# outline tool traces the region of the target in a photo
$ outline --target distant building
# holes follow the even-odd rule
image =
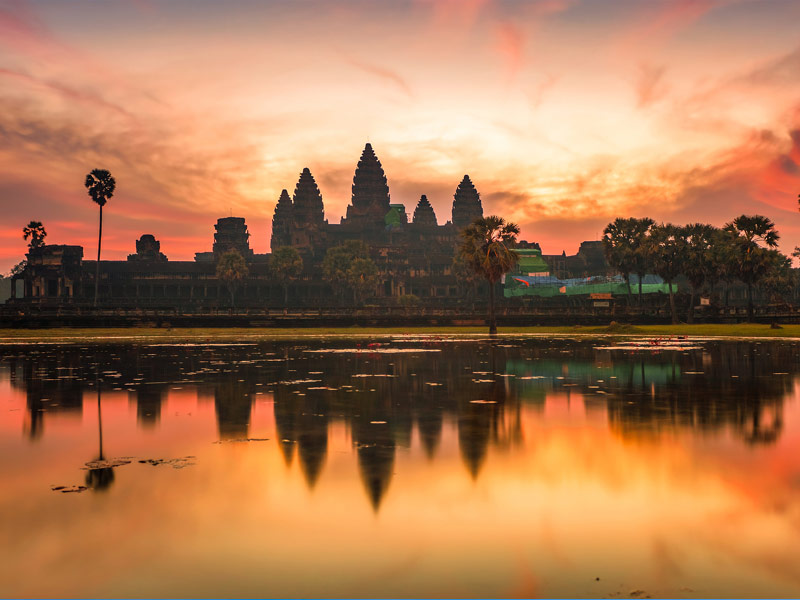
[[[405,205],[391,202],[386,174],[371,144],[366,144],[355,170],[351,192],[351,202],[339,224],[326,220],[323,197],[309,168],[302,169],[292,196],[284,188],[273,211],[271,251],[284,246],[294,247],[304,259],[303,278],[291,284],[289,303],[296,306],[319,306],[331,303],[331,287],[324,279],[321,266],[327,250],[351,239],[365,242],[381,276],[371,303],[393,303],[396,297],[412,294],[429,304],[455,304],[463,300],[459,284],[451,269],[460,230],[484,215],[480,195],[467,174],[455,189],[450,220],[440,225],[429,199],[424,195],[417,202],[410,219]],[[250,235],[244,218],[231,216],[217,220],[211,251],[197,252],[194,261],[170,261],[161,250],[160,242],[151,234],[142,235],[126,261],[100,261],[99,301],[106,306],[156,306],[165,307],[228,306],[228,292],[216,276],[216,262],[222,254],[234,249],[246,259],[249,273],[237,292],[237,306],[283,306],[283,287],[271,279],[269,267],[270,254],[257,254],[250,248]],[[11,302],[50,304],[89,304],[94,298],[95,261],[83,260],[83,247],[49,245],[29,251],[27,269],[13,279],[25,281],[23,297],[12,296]],[[521,249],[536,248],[538,262],[555,274],[605,274],[607,269],[600,242],[584,242],[576,257],[541,255],[538,244],[520,243]]]

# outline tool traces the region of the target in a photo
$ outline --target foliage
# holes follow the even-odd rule
[[[461,245],[459,249],[459,253],[468,267],[477,275],[491,283],[497,283],[503,275],[513,269],[519,261],[519,254],[513,249],[516,244],[516,237],[519,233],[519,227],[513,223],[506,223],[503,218],[495,216],[488,216],[475,221],[461,232]]]
[[[603,236],[603,245],[606,257],[610,265],[620,271],[625,277],[630,294],[630,274],[635,272],[639,277],[639,293],[641,301],[641,280],[646,272],[647,260],[647,253],[643,246],[650,230],[655,222],[649,218],[617,218],[604,229]]]
[[[419,297],[413,294],[405,294],[398,297],[398,304],[403,307],[407,308],[416,307],[420,305],[421,301]]]
[[[298,278],[302,274],[303,268],[303,260],[299,253],[295,248],[287,246],[277,248],[272,254],[270,262],[270,271],[272,276],[282,284]]]
[[[284,303],[288,304],[288,283],[301,277],[303,270],[303,260],[299,253],[294,247],[284,246],[276,249],[272,254],[270,262],[270,270],[272,277],[282,285],[284,290]]]
[[[234,305],[234,295],[237,288],[249,273],[249,269],[243,256],[236,249],[231,249],[223,254],[219,257],[216,269],[216,275],[227,287],[231,296],[231,304]]]
[[[365,298],[371,296],[374,292],[379,279],[378,269],[374,262],[369,258],[355,258],[351,264],[347,271],[346,278],[348,285],[352,290],[357,303],[362,304]]]
[[[655,273],[659,275],[668,284],[671,315],[673,323],[677,323],[677,317],[672,284],[685,267],[687,252],[686,229],[670,224],[660,224],[650,228],[649,236],[645,240],[641,248],[644,255]]]
[[[22,260],[13,267],[11,269],[8,274],[8,277],[11,277],[22,274],[27,266],[27,260]]]
[[[763,250],[766,254],[765,261],[768,265],[765,273],[762,279],[760,280],[759,285],[770,297],[770,301],[785,301],[786,297],[790,295],[793,289],[796,285],[796,275],[792,272],[791,263],[791,259],[774,249]]]
[[[370,290],[375,288],[378,278],[378,270],[374,263],[369,256],[368,246],[362,241],[358,240],[348,240],[343,244],[330,248],[327,252],[322,264],[323,273],[325,278],[341,297],[348,290],[352,291],[354,301],[361,301]]]
[[[109,171],[104,169],[94,169],[86,176],[85,183],[88,193],[94,202],[103,207],[109,199],[113,196],[116,185],[115,179],[111,175]]]
[[[102,237],[102,223],[103,207],[113,195],[116,187],[116,182],[108,170],[102,169],[93,169],[86,177],[85,182],[85,186],[89,195],[96,204],[100,206],[99,215],[98,244],[97,259],[95,273],[95,283],[94,306],[97,306],[99,289],[101,247]]]
[[[45,245],[44,241],[47,235],[45,228],[41,222],[31,220],[23,229],[23,239],[27,241],[29,240],[29,249],[39,248]]]
[[[502,275],[513,269],[519,261],[519,254],[513,249],[516,244],[516,237],[519,233],[519,226],[513,223],[507,223],[503,218],[496,216],[489,216],[475,220],[461,232],[461,243],[459,249],[459,253],[468,267],[477,275],[489,282],[489,322],[490,334],[496,334],[496,324],[494,306],[495,284],[501,279]]]

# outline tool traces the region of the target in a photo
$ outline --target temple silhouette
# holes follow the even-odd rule
[[[364,241],[379,272],[379,282],[369,300],[375,304],[392,304],[399,296],[414,295],[423,303],[456,304],[465,297],[463,283],[452,268],[460,231],[484,213],[480,195],[468,174],[463,176],[454,191],[450,219],[441,224],[426,194],[419,197],[410,220],[404,204],[392,203],[386,175],[372,145],[367,143],[357,164],[352,183],[350,204],[338,224],[326,220],[323,197],[309,168],[302,169],[292,195],[285,188],[279,196],[272,219],[271,250],[287,246],[297,249],[304,261],[303,276],[289,285],[288,304],[295,306],[321,306],[332,299],[330,283],[324,280],[321,264],[328,249],[351,240]],[[270,254],[257,254],[250,248],[250,234],[244,218],[231,216],[217,220],[211,250],[196,252],[194,261],[170,261],[153,234],[142,234],[126,261],[100,261],[99,301],[106,306],[157,306],[162,307],[227,306],[228,294],[223,283],[216,278],[216,262],[223,253],[234,249],[246,259],[249,273],[237,292],[236,306],[284,306],[284,288],[271,277]],[[95,260],[84,260],[84,247],[75,245],[47,245],[29,250],[26,269],[13,277],[10,303],[49,305],[88,304],[94,299]],[[564,277],[581,277],[609,272],[600,241],[583,243],[575,256],[542,255],[537,243],[521,242],[520,247],[536,254],[552,272]]]

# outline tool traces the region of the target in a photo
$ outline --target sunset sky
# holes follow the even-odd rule
[[[117,191],[104,212],[103,258],[125,258],[142,232],[155,234],[170,259],[188,259],[211,248],[215,219],[233,214],[247,219],[255,252],[269,251],[270,219],[282,188],[292,191],[302,169],[309,166],[322,191],[327,220],[338,223],[349,202],[353,171],[365,143],[371,142],[387,173],[392,200],[412,212],[420,194],[427,194],[441,224],[448,220],[456,184],[468,172],[481,194],[486,214],[499,214],[521,225],[523,238],[541,243],[545,253],[575,252],[582,240],[598,238],[606,222],[618,216],[646,216],[678,223],[702,221],[720,225],[741,213],[766,214],[778,224],[784,253],[800,243],[800,3],[796,0],[547,0],[524,2],[425,0],[402,2],[214,2],[198,0],[61,1],[0,2],[0,273],[22,260],[26,248],[20,230],[31,219],[44,221],[50,243],[83,244],[88,259],[96,252],[97,209],[82,184],[92,168],[108,168],[117,179]]]

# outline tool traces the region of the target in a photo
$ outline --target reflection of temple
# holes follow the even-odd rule
[[[270,345],[215,348],[199,352],[176,351],[175,347],[113,346],[88,356],[77,347],[9,354],[3,358],[0,373],[25,394],[27,411],[24,428],[33,439],[43,434],[48,417],[81,413],[84,397],[92,402],[95,381],[102,390],[129,390],[140,427],[157,427],[169,387],[193,385],[201,395],[212,398],[219,436],[222,440],[249,438],[256,391],[269,390],[274,399],[275,442],[289,466],[298,466],[310,490],[325,476],[330,428],[340,422],[350,434],[360,479],[369,502],[377,512],[391,490],[397,456],[419,439],[420,451],[429,460],[437,460],[445,430],[455,440],[466,473],[477,480],[490,466],[491,453],[513,450],[523,437],[521,409],[534,419],[555,392],[569,403],[570,393],[581,396],[584,409],[602,417],[614,433],[625,438],[648,439],[679,430],[709,434],[728,433],[745,444],[773,444],[783,432],[783,401],[793,393],[793,375],[774,375],[775,365],[795,365],[795,348],[785,344],[772,344],[768,350],[751,342],[709,343],[705,351],[627,354],[593,349],[593,344],[551,339],[547,344],[497,345],[463,343],[445,344],[446,360],[435,354],[322,354],[310,359],[291,342],[274,342]],[[92,481],[99,489],[104,480]],[[282,359],[264,361],[264,356]]]
[[[458,303],[461,297],[458,281],[451,269],[459,231],[484,214],[480,194],[467,174],[455,188],[449,221],[441,225],[429,200],[425,194],[412,207],[391,202],[387,177],[371,145],[367,143],[356,166],[347,213],[338,224],[326,221],[323,197],[309,168],[302,169],[292,196],[284,189],[277,200],[272,221],[271,250],[288,245],[298,250],[304,258],[304,275],[290,285],[289,302],[299,306],[322,306],[331,299],[330,286],[324,279],[321,264],[328,249],[352,239],[365,242],[379,271],[379,283],[370,295],[378,302],[391,303],[391,298],[410,294],[435,305]],[[196,252],[194,261],[169,261],[154,236],[146,233],[136,243],[136,252],[125,261],[100,261],[99,299],[105,304],[123,307],[148,306],[170,307],[227,306],[228,292],[216,276],[216,263],[222,253],[236,249],[248,263],[249,273],[240,286],[236,306],[284,305],[283,287],[272,279],[269,268],[270,254],[257,254],[250,248],[250,234],[244,218],[231,216],[217,220],[211,252]],[[80,246],[49,245],[29,251],[25,272],[13,278],[11,302],[53,305],[89,303],[94,299],[95,261],[83,260],[84,249]],[[599,241],[583,245],[576,257],[563,257],[564,266],[555,270],[579,276],[607,271]],[[22,294],[17,298],[17,279],[24,280]]]

